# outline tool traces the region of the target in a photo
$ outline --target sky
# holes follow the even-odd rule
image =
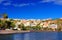
[[[27,19],[40,19],[53,18],[61,18],[62,16],[62,0],[0,0],[0,14],[7,13],[9,17],[10,18],[14,18]]]

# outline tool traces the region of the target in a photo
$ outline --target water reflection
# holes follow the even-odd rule
[[[17,34],[14,35],[14,40],[58,40],[58,33],[56,32],[35,32],[31,33],[27,33]]]
[[[39,32],[32,32],[34,33],[30,33],[29,38],[30,36],[30,40],[43,40],[44,38],[44,33],[42,32],[43,33]]]
[[[58,32],[58,39],[61,40],[62,40],[62,32]]]
[[[24,40],[24,35],[26,34],[22,33],[24,34],[14,34],[13,37],[14,40]]]
[[[12,35],[14,36],[14,40],[40,40],[42,37],[42,40],[44,39],[44,36],[42,35],[43,33],[38,32],[34,32],[32,33],[28,33],[16,34]]]
[[[13,40],[13,35],[11,34],[7,35],[0,35],[0,40]]]
[[[44,40],[58,40],[58,32],[44,32]]]
[[[29,34],[26,33],[24,36],[24,40],[30,40],[29,37],[30,39]]]
[[[62,32],[29,32],[31,33],[26,33],[14,34],[4,35],[0,35],[0,40],[62,40]]]

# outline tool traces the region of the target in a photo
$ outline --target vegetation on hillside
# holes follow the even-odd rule
[[[0,19],[0,28],[1,30],[10,29],[14,29],[15,25],[16,26],[13,19],[7,20],[5,19],[8,19],[8,15],[5,13],[1,15],[0,14],[0,18],[2,15],[3,20]],[[40,27],[40,23],[35,26],[31,26],[33,27],[29,26],[25,27],[23,23],[22,22],[19,26],[18,24],[18,28],[20,28],[22,30],[52,30],[54,29],[50,28],[46,27],[47,28]],[[62,30],[62,19],[57,19],[53,20],[47,20],[42,22],[54,21],[55,22],[53,23],[58,25],[57,29],[54,30],[60,31]],[[49,25],[50,25],[50,24],[49,23]]]

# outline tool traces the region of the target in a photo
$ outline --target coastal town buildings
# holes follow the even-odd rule
[[[56,28],[57,30],[57,24],[51,24],[49,28],[55,29]]]
[[[12,22],[16,25],[15,26],[13,29],[21,30],[21,26],[23,23],[23,26],[27,28],[28,27],[37,27],[37,26],[41,28],[46,28],[57,29],[58,27],[58,25],[61,25],[62,25],[61,23],[62,21],[61,19],[60,21],[56,20],[48,19],[43,20],[39,19],[12,19],[12,21],[10,19],[10,18],[7,19],[1,18],[0,19],[1,20],[5,21],[4,20],[10,21]],[[58,23],[59,21],[59,24],[58,24]],[[12,29],[12,28],[11,27],[11,29]],[[7,29],[6,28],[6,30],[7,30]]]

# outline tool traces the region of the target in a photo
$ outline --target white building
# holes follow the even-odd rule
[[[46,22],[43,22],[43,28],[45,28],[49,26],[50,25]]]
[[[32,27],[37,25],[37,24],[34,20],[33,23],[30,23],[31,28]]]
[[[40,27],[43,27],[43,23],[40,23]]]
[[[20,23],[22,22],[16,22],[15,24],[15,28],[13,29],[18,29],[18,25],[22,24]]]
[[[27,23],[24,23],[25,28],[26,26],[30,26],[30,22],[25,22]]]
[[[57,24],[52,24],[48,27],[53,29],[57,28]]]

